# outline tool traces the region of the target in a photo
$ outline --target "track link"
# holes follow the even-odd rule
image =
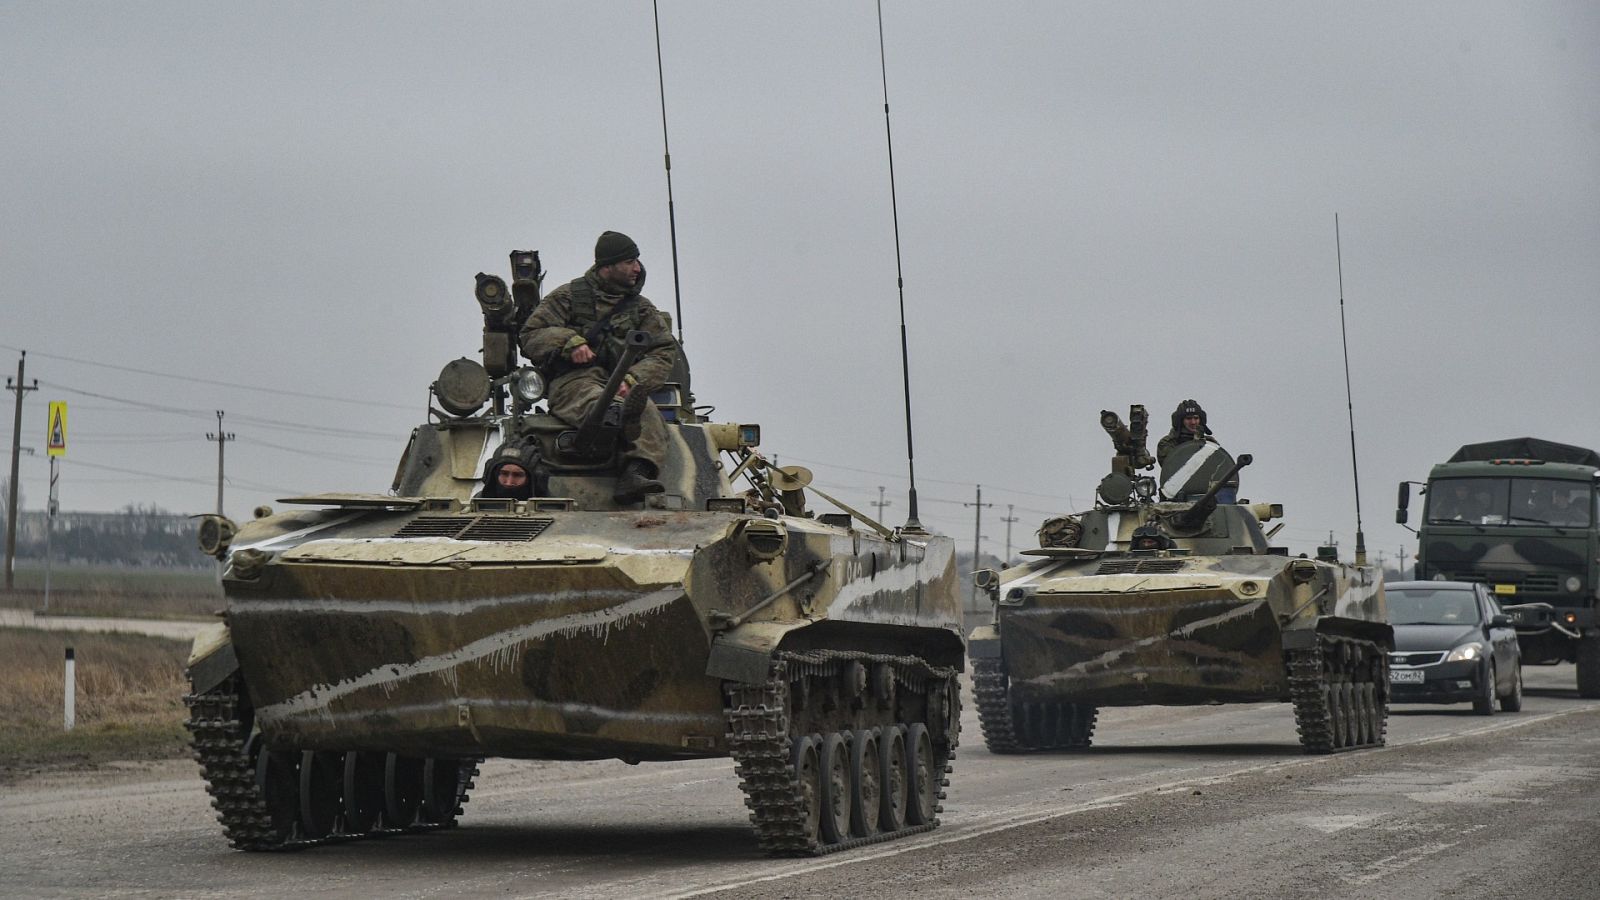
[[[1286,652],[1292,701],[1300,740],[1308,752],[1322,754],[1382,746],[1386,741],[1389,695],[1387,651],[1373,641],[1319,634],[1316,646]]]
[[[758,685],[731,683],[726,686],[728,731],[727,739],[761,849],[775,856],[815,856],[891,840],[937,828],[959,733],[959,689],[954,668],[936,667],[917,657],[879,655],[849,651],[809,651],[775,653],[766,683]],[[805,718],[807,704],[825,702],[817,693],[802,689],[797,696],[792,687],[840,677],[851,664],[886,667],[893,677],[893,692],[903,700],[895,708],[904,710],[903,692],[912,692],[922,710],[949,708],[952,726],[931,741],[933,757],[930,769],[935,779],[931,815],[926,822],[864,836],[854,835],[826,842],[816,828],[816,797],[808,795],[792,757],[796,742],[805,736],[794,712]],[[893,724],[913,725],[902,719]]]
[[[371,830],[355,833],[338,830],[318,839],[305,836],[298,821],[275,821],[265,792],[257,780],[255,751],[250,742],[251,724],[239,701],[243,685],[234,677],[210,692],[184,696],[191,715],[185,726],[191,734],[191,746],[202,771],[213,806],[231,847],[245,851],[274,851],[297,850],[366,837],[438,830],[454,827],[478,773],[478,760],[462,761],[453,811],[442,821],[416,821],[399,828],[376,824]]]

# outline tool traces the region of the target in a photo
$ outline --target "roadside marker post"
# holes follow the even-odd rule
[[[64,707],[64,724],[65,730],[72,730],[75,723],[75,652],[73,647],[69,646],[65,649]]]

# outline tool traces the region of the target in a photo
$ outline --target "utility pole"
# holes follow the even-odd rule
[[[39,389],[36,378],[31,385],[24,385],[25,359],[25,349],[19,358],[16,380],[7,379],[7,389],[15,393],[16,397],[9,488],[4,567],[5,571],[4,580],[6,590],[11,591],[14,586],[14,567],[17,523],[18,519],[20,436],[22,417],[22,405],[25,392]]]
[[[1006,524],[1006,555],[1003,564],[1009,566],[1012,553],[1012,535],[1011,526],[1015,522],[1019,519],[1013,515],[1014,509],[1014,504],[1008,504],[1008,515],[1001,518]]]
[[[218,429],[216,433],[207,433],[206,437],[208,441],[218,442],[217,511],[218,516],[223,514],[224,457],[224,450],[226,442],[236,439],[234,434],[222,430],[224,411],[217,409]]]
[[[972,565],[974,573],[979,566],[980,545],[981,537],[981,517],[982,509],[986,507],[993,507],[992,503],[986,504],[982,502],[981,484],[976,486],[976,495],[975,502],[970,504],[963,504],[963,506],[975,507],[974,551]],[[977,587],[973,582],[971,594],[971,603],[973,611],[977,611]]]
[[[872,504],[877,510],[877,519],[881,524],[884,520],[883,510],[888,506],[892,505],[892,501],[886,501],[884,498],[886,487],[878,485],[879,497],[878,501]]]

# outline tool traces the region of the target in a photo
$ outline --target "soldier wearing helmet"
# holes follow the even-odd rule
[[[1193,441],[1216,441],[1207,425],[1207,416],[1202,407],[1194,399],[1188,399],[1179,404],[1172,414],[1172,430],[1159,441],[1157,449],[1157,461],[1164,463],[1168,455],[1179,445]]]

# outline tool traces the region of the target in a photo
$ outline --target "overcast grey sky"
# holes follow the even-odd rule
[[[1339,213],[1362,506],[1369,548],[1393,554],[1414,540],[1392,522],[1394,488],[1467,442],[1529,434],[1600,449],[1600,6],[1592,3],[887,3],[883,7],[923,520],[970,545],[974,484],[983,484],[985,549],[1002,551],[1009,504],[1019,548],[1046,514],[1086,505],[1111,455],[1097,412],[1144,402],[1162,428],[1179,400],[1198,398],[1226,448],[1255,455],[1242,495],[1287,505],[1286,542],[1299,553],[1333,532],[1348,549],[1355,531],[1333,224]],[[0,4],[0,198],[0,367],[13,377],[20,348],[42,389],[25,398],[22,483],[29,509],[45,502],[45,401],[70,402],[62,507],[111,510],[134,502],[199,513],[214,505],[216,409],[226,409],[229,514],[293,493],[384,489],[440,366],[479,348],[472,275],[504,271],[510,249],[540,249],[553,286],[583,272],[601,229],[624,230],[641,244],[656,305],[674,308],[654,36],[650,3],[10,3]],[[820,487],[865,505],[887,486],[890,522],[903,522],[906,501],[896,276],[875,7],[870,3],[665,3],[660,9],[686,344],[699,397],[720,419],[761,422],[767,451],[815,469]]]

